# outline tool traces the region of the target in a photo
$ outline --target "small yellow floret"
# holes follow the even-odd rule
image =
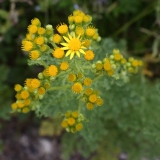
[[[90,37],[91,37],[96,33],[96,29],[92,26],[89,26],[86,30],[86,35]]]
[[[56,76],[58,74],[58,70],[57,66],[53,65],[50,65],[47,69],[47,74],[50,76]]]
[[[75,32],[78,36],[79,35],[83,36],[84,34],[84,30],[81,26],[77,26]]]
[[[104,70],[108,71],[112,69],[111,66],[110,62],[106,62],[108,61],[105,62],[103,68],[104,66]]]
[[[38,50],[34,50],[30,52],[29,56],[31,60],[37,60],[39,58],[40,54]]]
[[[88,88],[85,90],[85,94],[88,96],[92,94],[93,93],[93,89],[92,88]]]
[[[24,101],[24,105],[27,106],[29,106],[31,104],[31,100],[29,99],[25,99]]]
[[[26,33],[26,39],[30,41],[33,39],[32,34],[28,33],[27,35]]]
[[[32,87],[31,84],[32,79],[28,78],[25,80],[25,85],[28,87]]]
[[[16,99],[21,99],[21,97],[20,93],[18,93],[15,95]]]
[[[73,83],[72,90],[73,92],[77,94],[81,93],[83,88],[82,89],[82,84],[78,82],[74,84]]]
[[[67,123],[71,126],[75,124],[75,119],[71,117],[67,119]]]
[[[77,74],[77,78],[81,79],[84,75],[83,76],[83,72],[82,74],[81,72]]]
[[[18,107],[16,103],[12,103],[12,105],[11,106],[13,110],[16,110]]]
[[[68,15],[68,21],[69,23],[73,23],[74,19],[74,16],[70,15],[69,17]]]
[[[138,60],[133,60],[132,62],[132,66],[135,67],[137,67],[139,64]]]
[[[103,98],[102,100],[99,96],[96,101],[97,106],[101,106],[103,103]]]
[[[23,108],[24,107],[24,103],[21,102],[23,101],[18,101],[17,104],[18,108]]]
[[[33,49],[33,43],[29,41],[22,41],[22,50],[25,51],[29,51]]]
[[[44,35],[45,33],[45,28],[41,27],[39,27],[38,30],[38,34],[40,35]]]
[[[43,53],[44,52],[48,50],[48,46],[44,44],[40,46],[40,49]]]
[[[85,59],[89,61],[94,59],[94,55],[93,51],[89,50],[85,52],[84,57]]]
[[[79,111],[73,111],[72,113],[72,117],[77,118],[78,118],[79,113],[77,112]]]
[[[63,58],[64,54],[64,50],[63,50],[60,48],[55,48],[55,50],[53,50],[52,55],[56,58],[60,59]]]
[[[63,120],[61,124],[61,125],[63,128],[67,128],[68,127],[68,123],[67,120]]]
[[[83,126],[82,123],[77,123],[79,124],[75,124],[77,125],[75,126],[77,131],[78,131],[82,130]]]
[[[29,96],[29,92],[25,90],[23,91],[22,91],[20,95],[21,95],[22,99],[27,99]]]
[[[82,42],[84,42],[83,46],[84,44],[84,47],[89,47],[91,43],[91,41],[87,39]]]
[[[37,32],[38,28],[36,25],[29,25],[28,28],[28,32],[32,34],[35,34]]]
[[[31,20],[31,24],[34,25],[38,25],[36,26],[40,25],[40,20],[37,18],[35,18]]]
[[[121,59],[121,64],[126,64],[127,60],[124,58]]]
[[[40,36],[35,39],[35,43],[38,45],[40,45],[44,44],[45,40],[44,37]]]
[[[38,87],[38,94],[43,95],[44,95],[46,91],[44,87],[40,87],[39,89]]]
[[[116,53],[114,54],[114,58],[116,61],[120,61],[122,59],[122,55],[120,53]]]
[[[72,73],[71,72],[68,76],[68,81],[73,82],[76,80],[76,75]]]
[[[71,116],[70,110],[69,112],[68,110],[65,114],[66,119],[67,118]]]
[[[18,92],[22,89],[22,86],[20,84],[17,84],[14,86],[14,90]]]
[[[40,85],[40,81],[38,79],[34,78],[35,79],[32,79],[30,83],[31,83],[31,87],[34,88],[34,89],[39,87]]]
[[[56,27],[59,33],[62,34],[66,34],[68,31],[68,26],[67,25],[63,23],[64,24],[61,24]]]
[[[90,86],[92,82],[93,81],[89,78],[85,78],[83,82],[85,86]]]
[[[112,76],[114,74],[114,70],[112,69],[108,71],[107,72],[108,76]]]
[[[97,71],[98,70],[102,70],[103,68],[103,64],[101,63],[96,63],[95,67]]]
[[[89,110],[92,110],[94,108],[94,104],[89,102],[86,104],[86,108]]]
[[[60,69],[64,71],[66,71],[69,67],[69,66],[68,62],[62,62],[60,65]]]
[[[22,109],[23,114],[24,113],[28,113],[29,111],[30,110],[26,107]]]
[[[52,41],[55,43],[59,44],[61,42],[62,38],[59,34],[54,34],[53,38],[52,36]]]
[[[82,23],[83,19],[83,16],[77,15],[78,16],[74,16],[74,22],[78,24],[81,23]]]
[[[97,99],[97,95],[95,94],[91,94],[89,97],[89,101],[93,103],[95,103]]]
[[[83,21],[86,23],[90,23],[88,22],[92,21],[92,17],[88,15],[85,15],[83,19]]]

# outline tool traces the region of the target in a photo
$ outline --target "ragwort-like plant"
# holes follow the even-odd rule
[[[93,84],[101,78],[107,76],[117,80],[121,79],[125,82],[127,82],[130,76],[138,72],[139,67],[143,65],[142,61],[133,58],[125,59],[118,49],[114,49],[111,54],[107,54],[103,59],[96,61],[92,61],[96,55],[95,51],[97,44],[101,39],[96,28],[91,24],[92,20],[92,16],[85,14],[79,10],[75,10],[68,18],[69,25],[62,23],[57,26],[55,31],[51,25],[47,25],[44,29],[41,25],[41,23],[38,18],[34,18],[28,28],[28,32],[22,42],[22,51],[28,52],[29,58],[28,65],[40,65],[44,67],[43,71],[39,73],[37,78],[27,78],[24,83],[24,86],[16,84],[14,88],[16,92],[16,101],[12,105],[13,112],[14,111],[26,113],[33,109],[38,115],[53,116],[55,112],[61,112],[61,115],[65,117],[60,125],[67,130],[66,131],[74,133],[83,129],[83,123],[87,121],[83,113],[84,109],[92,110],[103,105],[103,100],[98,91]],[[71,104],[72,99],[75,99],[79,102],[72,105]],[[48,105],[52,106],[52,111],[47,107]],[[44,102],[40,100],[44,98]]]

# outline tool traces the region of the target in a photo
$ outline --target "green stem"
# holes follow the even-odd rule
[[[81,103],[82,105],[81,100],[79,100],[78,109],[79,114],[81,112],[81,108],[82,107]]]

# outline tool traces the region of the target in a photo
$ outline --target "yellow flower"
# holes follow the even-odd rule
[[[68,123],[67,120],[63,120],[61,124],[61,125],[63,128],[67,128],[68,127]]]
[[[77,125],[75,126],[77,131],[78,131],[82,130],[83,126],[82,123],[77,123],[79,124],[75,124]]]
[[[41,27],[39,27],[37,32],[38,32],[39,35],[44,35],[45,33],[45,28]]]
[[[124,58],[121,59],[121,64],[126,64],[127,60]]]
[[[50,76],[56,76],[58,73],[58,68],[54,65],[50,65],[47,69],[47,74]]]
[[[77,26],[75,31],[76,35],[84,36],[82,35],[84,35],[84,30],[81,26]]]
[[[91,88],[86,88],[85,93],[87,96],[91,95],[93,91],[93,89]]]
[[[39,87],[40,85],[40,81],[38,79],[34,78],[35,79],[32,79],[30,83],[31,83],[31,87],[34,88],[34,89]]]
[[[132,62],[132,66],[135,67],[137,67],[139,64],[138,60],[133,60]]]
[[[81,72],[77,74],[77,78],[81,79],[84,75],[83,76],[83,72],[82,74]]]
[[[62,62],[60,65],[60,69],[64,71],[66,71],[69,67],[69,66],[68,62]]]
[[[68,17],[68,22],[71,23],[73,22],[74,18],[75,17],[71,15],[69,16]]]
[[[91,20],[92,22],[92,17],[88,15],[86,15],[83,17],[83,21],[86,23],[90,22]]]
[[[14,86],[14,90],[18,92],[22,89],[22,86],[20,84],[17,84]]]
[[[85,86],[90,86],[92,82],[93,81],[89,78],[85,78],[83,82]]]
[[[64,24],[61,24],[56,27],[59,33],[62,34],[66,34],[68,31],[68,26],[67,25],[63,23]]]
[[[29,25],[28,28],[28,32],[32,34],[35,34],[37,32],[38,28],[36,25]]]
[[[18,107],[16,103],[12,103],[12,105],[11,106],[13,110],[16,110]]]
[[[103,103],[103,98],[102,100],[99,96],[96,101],[97,106],[101,106]]]
[[[61,49],[63,48],[55,48],[55,50],[53,50],[52,55],[56,58],[61,59],[64,55],[64,50]]]
[[[52,41],[55,43],[59,44],[61,42],[62,38],[59,34],[54,34],[53,38],[52,36]]]
[[[103,64],[101,63],[96,63],[95,67],[97,71],[98,70],[102,70],[103,66]]]
[[[83,44],[85,47],[89,47],[91,43],[91,41],[87,39],[86,38],[83,42],[85,43]]]
[[[33,49],[33,43],[29,41],[22,41],[22,50],[25,51],[29,51]]]
[[[112,69],[108,71],[107,72],[108,76],[112,76],[114,74],[114,70]]]
[[[18,108],[23,108],[24,106],[25,105],[21,102],[23,101],[18,101],[17,104]]]
[[[40,45],[44,44],[45,40],[44,37],[40,36],[35,39],[35,43],[38,45]]]
[[[31,102],[31,100],[29,99],[25,99],[24,101],[24,105],[27,106],[29,106]]]
[[[84,55],[84,58],[89,61],[92,60],[93,60],[94,56],[94,55],[93,51],[89,50],[87,50]]]
[[[73,82],[76,80],[76,75],[72,73],[71,72],[68,76],[68,81]]]
[[[31,60],[37,60],[39,58],[40,54],[38,50],[34,50],[30,52],[29,56]]]
[[[111,66],[110,62],[107,61],[105,62],[103,68],[104,66],[104,70],[108,71],[112,69]]]
[[[77,15],[78,16],[74,16],[74,22],[78,24],[81,23],[82,23],[83,19],[83,16]]]
[[[96,32],[93,37],[94,40],[96,40],[99,36]]]
[[[90,27],[87,27],[86,31],[86,35],[90,37],[91,37],[96,33],[96,29],[92,26],[88,26]]]
[[[94,104],[89,102],[86,104],[86,108],[89,110],[92,110],[94,108]]]
[[[31,84],[32,79],[28,78],[25,80],[25,85],[28,87],[32,87]]]
[[[93,103],[95,103],[97,99],[97,95],[95,94],[91,94],[89,97],[89,101]]]
[[[78,118],[79,113],[77,112],[79,111],[74,111],[73,110],[72,115],[74,118]]]
[[[71,117],[67,119],[67,123],[71,126],[75,124],[75,119]]]
[[[22,99],[26,99],[30,96],[29,95],[28,91],[24,90],[25,91],[22,91],[20,95],[21,95]]]
[[[28,33],[27,35],[26,33],[26,39],[30,41],[33,39],[32,34]]]
[[[37,18],[35,18],[31,20],[31,24],[34,25],[38,26],[39,24],[40,26],[40,20]]]
[[[40,87],[39,89],[38,87],[38,94],[43,95],[44,95],[46,91],[44,87]]]
[[[21,97],[20,93],[18,93],[15,95],[16,99],[21,99]]]
[[[65,38],[66,43],[61,43],[61,45],[65,46],[61,48],[64,50],[69,50],[66,52],[66,56],[70,55],[70,59],[71,59],[73,58],[75,54],[79,57],[80,57],[80,53],[86,54],[85,53],[83,49],[85,49],[84,45],[83,47],[84,42],[81,42],[80,35],[77,37],[76,38],[74,33],[73,38],[69,33],[68,36],[69,37],[63,36],[64,40]]]
[[[24,113],[28,113],[29,111],[30,110],[26,107],[22,109],[23,114]]]
[[[123,57],[120,53],[121,52],[117,49],[115,49],[113,50],[114,58],[116,61],[120,61]]]
[[[82,89],[82,84],[78,82],[74,84],[73,83],[72,90],[73,92],[77,94],[81,93],[83,88]]]

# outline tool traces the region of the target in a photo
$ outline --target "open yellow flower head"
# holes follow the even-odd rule
[[[66,34],[68,31],[68,26],[65,24],[61,24],[56,27],[59,33],[62,34]]]
[[[52,54],[55,58],[59,59],[63,58],[64,54],[64,50],[61,48],[55,48],[55,50],[53,50]]]
[[[47,69],[47,71],[46,71],[49,76],[56,76],[58,74],[58,70],[57,66],[53,65],[50,65]]]
[[[59,34],[54,34],[53,38],[52,36],[52,41],[55,43],[59,44],[61,42],[62,38]]]
[[[40,54],[38,50],[34,50],[30,52],[29,56],[31,60],[37,60],[40,56]]]
[[[60,68],[62,71],[66,71],[69,67],[69,66],[68,62],[63,62],[60,64]]]
[[[77,82],[78,83],[73,84],[72,89],[73,92],[77,94],[81,93],[83,88],[81,83]]]
[[[94,104],[90,102],[89,101],[86,105],[86,107],[88,110],[92,110],[94,108]]]
[[[31,20],[31,24],[34,25],[38,26],[39,25],[41,24],[39,19],[37,18],[35,18]]]
[[[90,27],[87,27],[86,31],[86,35],[89,37],[91,37],[96,33],[96,29],[92,26],[88,26]]]
[[[22,41],[22,50],[25,51],[31,51],[33,48],[33,43],[29,41]]]
[[[68,36],[69,37],[63,36],[63,37],[66,42],[67,43],[61,43],[61,45],[65,46],[61,48],[63,49],[61,50],[67,50],[66,55],[67,56],[71,55],[70,56],[70,60],[71,59],[73,58],[75,54],[79,57],[80,57],[80,53],[85,54],[84,49],[85,49],[87,48],[83,46],[84,42],[83,43],[81,39],[80,38],[80,34],[77,38],[74,33],[72,37],[69,33]]]
[[[22,91],[20,95],[21,95],[22,99],[27,99],[29,96],[29,92],[25,90],[23,91]]]
[[[28,32],[32,34],[35,34],[37,32],[38,28],[36,25],[29,25],[28,28]]]
[[[22,89],[22,86],[20,84],[17,84],[14,86],[14,90],[18,92]]]
[[[89,61],[93,60],[94,58],[94,54],[92,50],[87,50],[84,55],[84,58]]]

